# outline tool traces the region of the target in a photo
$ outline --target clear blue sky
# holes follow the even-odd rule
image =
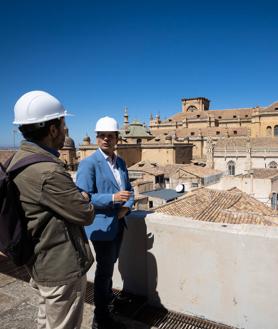
[[[90,0],[0,0],[0,146],[13,145],[13,107],[17,99],[24,93],[31,90],[45,90],[56,96],[75,117],[67,119],[70,134],[78,145],[86,133],[93,137],[93,131],[96,120],[103,115],[113,116],[122,123],[123,117],[123,109],[126,105],[129,110],[130,120],[138,119],[148,123],[150,114],[160,113],[162,119],[181,110],[181,98],[200,96],[210,98],[212,109],[264,106],[278,100],[278,2],[274,0],[193,1],[181,0]],[[15,138],[18,145],[20,136]]]

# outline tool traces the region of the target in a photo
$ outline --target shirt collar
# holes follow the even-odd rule
[[[110,161],[111,157],[104,153],[101,149],[100,147],[99,150],[105,159],[106,161]],[[117,157],[115,153],[113,153],[114,155],[112,160],[112,164],[115,164],[116,162]]]

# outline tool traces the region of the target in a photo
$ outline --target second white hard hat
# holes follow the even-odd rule
[[[119,130],[119,126],[116,120],[113,118],[106,116],[99,119],[96,124],[95,131],[96,132],[107,132],[105,131],[118,132]]]
[[[60,101],[53,96],[46,92],[42,91],[31,91],[26,93],[19,98],[14,107],[14,124],[22,125],[39,123],[62,117],[70,115],[64,108]]]

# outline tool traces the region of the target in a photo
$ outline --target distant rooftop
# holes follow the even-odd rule
[[[250,224],[274,226],[278,226],[278,212],[274,210],[252,197],[236,188],[234,188],[228,191],[221,191],[204,188],[200,188],[188,193],[183,197],[167,204],[155,208],[154,211],[164,213],[170,215],[184,217],[189,217],[195,220],[223,223],[236,224]]]
[[[221,171],[213,169],[207,167],[203,167],[192,164],[168,164],[164,166],[158,164],[158,163],[147,161],[141,161],[128,168],[129,171],[140,171],[151,174],[156,176],[164,174],[165,177],[170,177],[175,175],[178,173],[185,172],[200,178],[221,174]]]
[[[152,137],[152,135],[149,129],[143,124],[137,120],[134,120],[133,122],[129,124],[127,129],[122,129],[120,133],[123,138],[145,138]]]
[[[278,169],[272,168],[254,168],[248,173],[235,176],[238,177],[250,177],[251,174],[253,174],[253,178],[260,179],[271,179],[278,178]]]
[[[278,147],[278,138],[276,137],[258,137],[254,138],[244,137],[231,137],[229,138],[221,139],[215,144],[214,149],[216,151],[223,149],[231,150],[240,149],[246,149],[248,142],[249,144],[252,149],[261,150],[277,149]]]

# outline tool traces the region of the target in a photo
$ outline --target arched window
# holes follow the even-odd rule
[[[272,136],[272,127],[270,126],[269,125],[266,129],[266,135],[268,136]]]
[[[278,136],[278,125],[277,125],[275,126],[274,127],[274,136]]]
[[[227,165],[228,173],[228,175],[235,175],[235,162],[233,161],[229,161]]]
[[[195,106],[191,105],[192,106],[189,106],[187,110],[188,112],[192,112],[197,111],[197,108]]]
[[[137,139],[137,144],[141,144],[142,140],[141,139]]]
[[[277,163],[275,161],[271,161],[268,166],[268,168],[275,168],[273,169],[277,168]]]

